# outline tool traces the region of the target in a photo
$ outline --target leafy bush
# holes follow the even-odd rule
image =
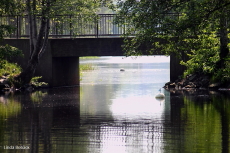
[[[220,81],[224,83],[228,82],[229,84],[230,80],[230,58],[228,57],[225,61],[225,68],[216,70],[217,71],[213,74],[212,79],[213,82]]]
[[[19,67],[16,63],[11,63],[8,61],[14,57],[18,56],[22,56],[23,55],[21,50],[18,49],[14,47],[7,45],[4,46],[0,46],[0,77],[4,75],[8,75],[13,76],[19,74],[21,71],[20,65]]]
[[[30,83],[32,83],[30,84],[36,87],[40,87],[48,84],[44,82],[41,82],[37,81],[41,78],[43,77],[41,76],[37,76],[32,78]]]
[[[181,60],[181,64],[187,67],[187,69],[184,73],[184,77],[190,74],[197,73],[208,75],[212,77],[212,81],[220,81],[222,82],[229,81],[230,77],[230,57],[225,60],[226,67],[222,69],[217,69],[216,66],[217,62],[220,60],[219,55],[220,48],[219,39],[214,33],[212,33],[208,35],[206,34],[198,35],[198,39],[186,39],[185,42],[189,44],[194,46],[192,50],[190,50],[190,53],[186,54],[189,56],[189,60],[185,62]]]
[[[8,45],[2,46],[0,46],[0,60],[9,60],[13,57],[19,56],[23,56],[22,51],[15,47],[11,46],[7,44]]]
[[[10,76],[12,77],[20,73],[21,73],[21,67],[15,63],[10,63],[6,60],[1,60],[0,69],[0,77],[5,76]]]
[[[12,86],[16,83],[14,79],[15,76],[21,73],[22,70],[20,66],[15,63],[10,63],[9,60],[10,60],[14,57],[19,56],[23,56],[22,51],[16,48],[9,45],[4,45],[6,46],[0,46],[0,77],[4,76],[8,78],[9,85]]]

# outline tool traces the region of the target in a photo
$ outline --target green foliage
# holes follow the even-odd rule
[[[94,69],[96,68],[91,64],[80,64],[80,80],[82,80],[83,75],[83,71],[95,70]]]
[[[15,27],[14,27],[10,25],[0,25],[0,40],[4,39],[2,38],[9,35],[13,32],[15,31]]]
[[[83,56],[85,57],[80,57],[80,59],[96,59],[100,57],[97,56]]]
[[[198,73],[208,75],[212,77],[212,81],[215,82],[229,82],[230,80],[230,59],[228,56],[225,60],[225,67],[221,69],[218,69],[216,65],[219,60],[220,60],[219,53],[220,49],[219,40],[215,33],[211,33],[210,35],[202,34],[197,37],[197,39],[186,39],[184,40],[184,44],[188,46],[189,45],[193,46],[194,49],[190,50],[190,52],[186,55],[190,56],[188,61],[181,61],[181,64],[187,67],[187,68],[184,73],[184,77],[190,74]]]
[[[204,32],[204,29],[208,29],[216,32],[219,28],[217,23],[219,22],[218,14],[218,10],[225,6],[219,6],[217,10],[213,11],[214,7],[220,5],[215,3],[209,3],[209,0],[201,1],[187,1],[183,2],[177,1],[168,1],[166,2],[161,0],[147,1],[138,1],[129,0],[125,1],[118,1],[117,10],[119,14],[116,19],[116,23],[118,23],[123,26],[126,25],[125,34],[126,39],[124,49],[127,55],[153,54],[156,50],[160,48],[163,53],[169,54],[173,52],[180,54],[179,51],[186,51],[185,48],[190,50],[192,46],[187,46],[183,44],[184,39],[188,37],[195,37],[200,34]],[[165,43],[160,43],[160,40],[164,40],[169,43],[166,46]],[[144,46],[148,46],[143,50],[140,46]],[[130,35],[136,36],[131,38]],[[204,7],[210,10],[205,10]],[[159,40],[158,42],[156,38]]]
[[[14,76],[20,73],[21,73],[21,69],[18,65],[14,63],[10,63],[9,60],[10,60],[14,57],[18,56],[22,56],[22,51],[14,47],[7,44],[8,45],[2,46],[4,45],[0,45],[0,77],[4,76],[8,76],[11,81]],[[13,0],[2,0],[0,3],[0,15],[12,15],[18,12],[21,7],[20,2],[21,4],[21,1]],[[0,28],[0,41],[6,36],[14,32],[15,28],[15,27],[3,23],[6,23],[2,20],[1,19]]]
[[[0,60],[4,60],[2,59],[8,60],[12,59],[14,57],[19,56],[23,56],[22,51],[14,47],[7,44],[8,45],[2,46],[0,46]]]
[[[91,64],[81,64],[80,67],[80,71],[94,70],[96,68]]]
[[[22,30],[31,29],[29,34],[33,34],[30,37],[30,51],[31,55],[38,59],[39,59],[41,55],[45,49],[47,41],[49,34],[52,34],[53,30],[60,34],[73,35],[79,33],[79,27],[75,27],[78,24],[82,25],[80,31],[86,27],[81,23],[88,23],[88,21],[95,20],[96,12],[105,0],[65,0],[64,2],[61,0],[43,0],[39,1],[33,0],[34,1],[26,0],[4,0],[0,2],[0,14],[1,18],[0,27],[0,39],[12,33],[15,28],[12,27],[18,25],[13,18],[14,18],[14,15],[18,15],[27,16],[28,20],[23,17],[22,24],[20,23]],[[18,49],[8,46],[1,46],[0,55],[0,62],[2,59],[7,60],[14,55],[19,55]],[[36,68],[36,65],[31,66],[33,62],[28,62],[33,69],[34,70],[28,69],[25,70],[16,78],[25,84],[28,84],[31,79]],[[42,85],[44,83],[37,83],[37,78],[33,78],[31,82],[36,86]],[[7,18],[3,16],[7,16],[11,14],[12,18]],[[91,23],[85,26],[90,26],[90,30],[92,30]],[[20,85],[20,82],[14,82]],[[27,60],[34,59],[33,57]],[[23,22],[29,22],[24,24]],[[4,64],[2,61],[2,65]]]
[[[40,87],[42,86],[49,85],[47,83],[43,82],[41,82],[37,81],[41,78],[43,77],[41,76],[37,76],[32,78],[30,83],[32,83],[30,84],[36,87]]]
[[[9,63],[8,61],[4,60],[1,61],[0,73],[0,77],[5,76],[13,77],[14,76],[20,73],[21,71],[20,65],[19,67],[17,64],[13,63]]]
[[[227,24],[229,20],[230,5],[229,1],[223,0],[220,4],[219,1],[206,0],[198,1],[194,0],[188,1],[178,1],[170,0],[168,1],[156,0],[151,1],[119,0],[117,6],[112,7],[119,12],[115,22],[125,27],[125,44],[123,47],[127,56],[135,55],[135,56],[144,54],[147,55],[151,55],[156,54],[160,49],[162,53],[168,55],[176,53],[180,57],[185,54],[188,54],[190,61],[180,63],[184,65],[189,69],[184,74],[193,73],[199,73],[210,74],[216,79],[224,79],[229,78],[228,71],[228,64],[226,56],[229,55],[229,48],[226,47],[229,42],[228,32],[230,27],[230,24]]]
[[[186,62],[182,61],[181,60],[181,64],[186,66],[187,68],[187,70],[185,72],[185,76],[189,74],[195,73],[198,72],[204,74],[212,74],[215,72],[216,68],[216,64],[219,60],[219,38],[213,33],[209,35],[204,34],[198,35],[199,36],[195,39],[188,39],[190,38],[184,39],[184,45],[187,46],[193,46],[194,49],[191,49],[187,55],[188,55],[190,59],[187,61]]]
[[[190,50],[188,54],[186,54],[190,57],[188,61],[181,61],[181,64],[187,67],[187,68],[184,73],[184,77],[190,74],[198,73],[208,75],[212,77],[212,81],[215,82],[229,82],[230,80],[230,59],[228,56],[225,60],[225,64],[224,68],[218,69],[217,66],[216,66],[220,59],[219,54],[220,50],[219,37],[214,33],[210,33],[210,35],[203,34],[199,35],[196,39],[185,39],[184,41],[184,45],[189,46],[189,45],[193,46],[194,49]]]
[[[6,100],[8,101],[4,103],[4,101],[0,101],[0,115],[1,119],[3,117],[5,118],[3,119],[8,118],[12,116],[15,116],[21,113],[22,109],[21,103],[18,102],[12,99],[8,99],[10,100]],[[5,99],[1,97],[1,100],[3,100]]]
[[[11,86],[13,86],[15,82],[14,77],[19,74],[20,74],[22,70],[20,66],[19,66],[15,63],[9,63],[11,62],[7,61],[14,57],[18,56],[22,56],[22,51],[14,47],[7,45],[4,46],[0,46],[0,77],[4,76],[8,77],[8,80]]]
[[[184,96],[183,105],[180,109],[180,119],[183,120],[185,127],[183,128],[190,130],[185,130],[184,135],[186,135],[185,139],[183,139],[184,143],[183,146],[185,146],[184,152],[189,152],[193,150],[192,152],[196,152],[195,150],[200,150],[197,152],[207,153],[223,152],[223,147],[221,143],[219,143],[223,141],[223,137],[227,138],[224,140],[228,145],[229,140],[229,135],[225,135],[225,132],[223,132],[223,126],[227,130],[229,130],[230,118],[230,99],[222,94],[217,94],[215,95],[211,95],[207,98],[200,96]],[[210,141],[214,145],[210,145]],[[228,150],[228,146],[224,147]],[[224,122],[220,121],[224,120]]]
[[[213,73],[212,80],[213,82],[217,82],[221,81],[223,83],[229,83],[230,81],[230,58],[228,57],[225,61],[225,67],[226,68],[218,69]]]
[[[15,76],[16,76],[21,73],[21,67],[19,66],[15,63],[10,63],[6,60],[2,60],[1,62],[0,71],[0,77],[4,77],[3,76],[7,78],[8,80],[8,85],[14,87],[12,86],[16,86],[14,85],[19,83],[14,80]]]
[[[10,15],[14,15],[20,13],[18,12],[23,12],[21,11],[25,9],[24,8],[23,1],[25,0],[1,0],[0,3],[0,15],[6,15],[6,14]]]
[[[42,104],[42,102],[44,98],[48,93],[46,92],[40,91],[36,91],[32,93],[31,94],[31,99],[34,104]]]
[[[2,17],[2,16],[7,15],[13,16],[14,15],[19,15],[21,11],[22,13],[24,9],[24,8],[22,4],[22,1],[20,0],[1,0],[0,3],[0,17],[1,15],[0,22],[1,20],[0,25],[0,40],[4,39],[2,38],[9,35],[13,32],[14,32],[16,28],[13,26],[6,23],[11,22],[9,21],[5,21],[7,20]]]

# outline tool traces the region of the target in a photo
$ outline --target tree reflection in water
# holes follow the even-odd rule
[[[182,92],[183,96],[178,97],[178,96],[174,97],[173,100],[171,98],[171,109],[172,115],[174,119],[172,124],[179,124],[178,133],[176,131],[176,137],[177,135],[181,142],[177,147],[183,148],[183,152],[205,152],[209,153],[214,152],[212,153],[219,152],[229,152],[230,144],[229,146],[230,139],[229,135],[230,121],[230,98],[224,94],[217,93],[213,95],[212,92],[203,91],[199,91],[191,94],[185,93],[187,92]]]

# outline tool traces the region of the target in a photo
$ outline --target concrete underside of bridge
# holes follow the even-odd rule
[[[122,46],[123,42],[123,38],[86,38],[70,39],[66,39],[60,38],[62,39],[49,39],[47,47],[39,62],[38,66],[35,73],[36,76],[42,76],[41,81],[47,82],[51,88],[52,87],[67,86],[78,85],[80,84],[79,65],[79,57],[84,56],[123,56]],[[2,44],[8,44],[18,48],[22,50],[24,54],[24,57],[18,57],[14,59],[22,68],[26,67],[29,57],[29,39],[6,39]],[[178,76],[182,74],[185,68],[179,64],[180,61],[174,55],[170,55],[170,81],[176,80]]]

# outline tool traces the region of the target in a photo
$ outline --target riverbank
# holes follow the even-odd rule
[[[30,92],[36,90],[40,88],[45,88],[49,87],[47,83],[43,82],[39,82],[38,79],[42,77],[35,77],[32,79],[30,84],[26,85],[23,86],[18,89],[15,88],[12,81],[12,76],[11,78],[9,74],[5,74],[7,75],[1,75],[0,78],[0,92],[4,93],[5,92],[25,91],[29,91]],[[87,71],[93,70],[96,68],[92,65],[94,64],[81,64],[79,68],[80,70],[80,76],[81,80],[83,76],[82,72]],[[92,56],[91,58],[93,58]]]
[[[185,78],[177,79],[177,80],[173,82],[169,82],[165,84],[164,88],[167,90],[181,90],[198,89],[204,89],[221,90],[230,90],[230,82],[228,83],[221,83],[220,81],[216,82],[212,82],[210,77],[206,75],[198,74],[190,74]]]
[[[33,79],[32,79],[30,84],[26,84],[26,85],[19,87],[21,88],[16,88],[13,82],[14,82],[12,77],[9,77],[8,75],[4,75],[0,77],[0,93],[18,92],[22,91],[26,91],[31,92],[40,88],[45,88],[47,87],[47,83],[38,81],[41,77],[33,77]]]

